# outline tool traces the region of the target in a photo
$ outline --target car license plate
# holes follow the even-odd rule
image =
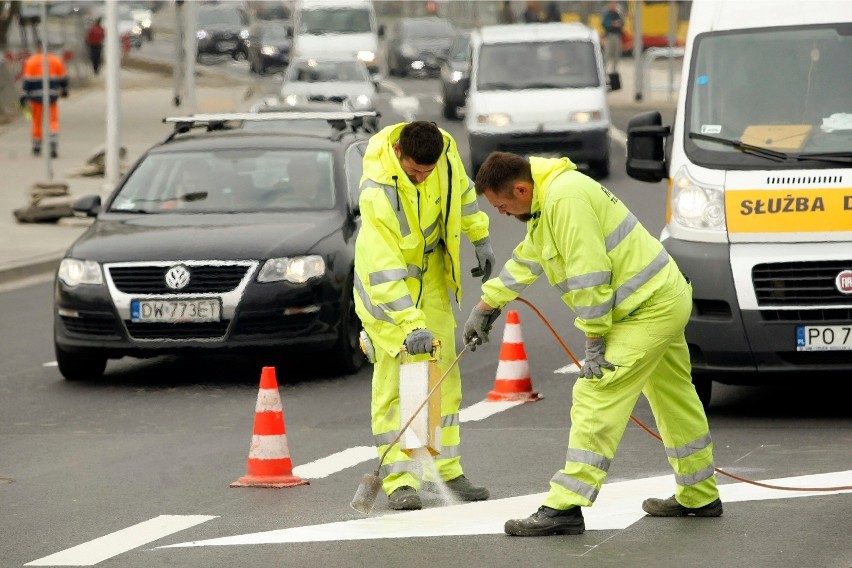
[[[217,298],[211,299],[163,300],[132,300],[131,305],[131,321],[145,323],[176,323],[199,322],[220,322],[221,308],[221,301]]]
[[[825,326],[797,326],[796,330],[797,344],[797,351],[849,350],[852,350],[852,324],[847,325]]]
[[[236,48],[236,42],[228,41],[222,41],[218,43],[218,49],[221,51],[227,51],[232,50]]]

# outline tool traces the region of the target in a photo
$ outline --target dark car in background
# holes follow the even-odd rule
[[[249,14],[236,2],[224,2],[219,4],[202,4],[197,7],[197,25],[196,29],[197,45],[197,59],[200,63],[205,56],[229,56],[236,60],[248,58]]]
[[[408,76],[406,75],[433,76],[437,75],[442,59],[446,58],[448,50],[456,34],[456,29],[449,20],[439,17],[404,17],[393,23],[388,29],[386,43],[386,54],[388,71],[390,75]]]
[[[313,114],[317,127],[288,130],[287,120],[303,120],[301,113],[268,113],[174,117],[175,133],[143,154],[102,205],[99,194],[77,199],[74,210],[96,220],[67,250],[56,275],[54,293],[54,344],[59,371],[68,380],[93,380],[102,377],[109,358],[220,353],[279,354],[283,348],[298,348],[342,374],[355,372],[366,362],[358,341],[360,324],[354,309],[354,243],[360,224],[357,195],[369,133],[357,127],[362,117],[352,113]],[[267,129],[245,129],[243,123],[251,120],[268,121],[274,126]]]
[[[459,109],[464,106],[470,83],[470,32],[459,29],[452,43],[446,56],[442,61],[439,74],[443,101],[442,108],[444,117],[450,119],[459,119]]]
[[[270,71],[280,71],[288,66],[290,59],[290,51],[292,43],[292,23],[285,20],[258,21],[250,27],[249,36],[247,42],[249,68],[251,72],[263,75]]]

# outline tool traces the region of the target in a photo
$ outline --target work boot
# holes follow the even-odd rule
[[[680,517],[685,516],[708,517],[720,517],[723,513],[722,501],[718,498],[712,502],[704,506],[696,508],[689,508],[682,505],[673,496],[667,499],[648,498],[642,503],[642,508],[648,515],[658,517]]]
[[[452,480],[446,481],[446,486],[456,498],[462,501],[474,501],[487,500],[490,494],[487,488],[483,487],[474,486],[464,475],[460,475]]]
[[[414,488],[410,486],[400,486],[388,496],[389,508],[396,510],[418,510],[422,508],[422,504],[421,499]]]
[[[584,518],[580,507],[573,507],[566,510],[555,509],[542,505],[535,513],[524,519],[513,519],[506,522],[503,528],[506,534],[516,536],[541,536],[582,534],[585,530]]]
[[[32,150],[32,155],[37,157],[41,155],[41,148],[39,147],[33,147]]]

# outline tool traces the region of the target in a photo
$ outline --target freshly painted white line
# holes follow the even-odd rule
[[[401,97],[405,95],[404,90],[395,83],[389,80],[384,80],[380,82],[381,87],[393,93],[394,96]]]
[[[427,508],[422,510],[326,524],[285,529],[175,544],[157,548],[171,548],[257,544],[309,542],[494,534],[503,534],[503,523],[510,518],[523,518],[534,512],[541,504],[546,492],[517,497],[449,506]],[[624,529],[646,516],[641,508],[642,501],[650,496],[665,497],[674,492],[674,480],[670,474],[646,479],[607,483],[603,487],[593,507],[585,508],[583,512],[587,530],[615,530]],[[774,490],[743,483],[720,485],[721,500],[726,503],[757,500],[794,498],[837,493],[852,493],[852,491],[820,492],[807,492]],[[763,481],[775,485],[798,487],[832,487],[852,485],[852,470]]]
[[[293,468],[293,474],[300,477],[310,479],[316,479],[323,478],[347,468],[352,467],[372,459],[378,459],[378,455],[375,447],[371,446],[356,446],[336,453],[303,465],[299,466]]]
[[[343,470],[371,460],[378,460],[378,454],[374,446],[358,446],[350,448],[293,468],[293,474],[302,478],[311,479],[318,479],[326,477]],[[482,401],[460,411],[460,422],[469,422],[483,420],[493,415],[524,403],[523,401],[512,401],[508,402],[500,401],[493,402],[487,401]]]
[[[157,517],[65,550],[25,564],[25,566],[91,566],[108,559],[148,543],[215,518],[217,516],[195,515],[162,515]]]
[[[610,130],[611,139],[620,145],[621,147],[626,148],[627,140],[626,133],[611,125]]]
[[[420,103],[418,98],[413,96],[402,96],[391,98],[390,103],[394,111],[402,115],[406,121],[412,121],[420,109]]]
[[[562,367],[555,370],[554,371],[555,374],[571,374],[579,372],[579,368],[572,363]],[[583,361],[579,361],[581,365],[585,362]]]
[[[52,361],[43,364],[43,367],[54,367],[58,366],[58,363],[56,361]]]

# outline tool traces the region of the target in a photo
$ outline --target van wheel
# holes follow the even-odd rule
[[[353,280],[351,276],[345,286],[345,300],[341,308],[338,341],[329,353],[331,365],[335,371],[345,375],[358,372],[366,362],[366,358],[360,347],[359,338],[361,323],[356,313],[353,295]]]
[[[67,381],[98,380],[103,376],[107,362],[107,358],[100,356],[82,355],[70,353],[55,345],[55,354],[59,371]]]
[[[693,373],[692,382],[704,409],[707,410],[710,404],[712,393],[712,380],[709,376]]]
[[[610,172],[610,167],[609,160],[608,158],[604,160],[598,160],[590,161],[589,164],[590,169],[596,179],[603,179],[608,177]]]
[[[457,108],[453,105],[449,105],[445,103],[443,107],[443,116],[448,119],[453,120],[458,118]]]

